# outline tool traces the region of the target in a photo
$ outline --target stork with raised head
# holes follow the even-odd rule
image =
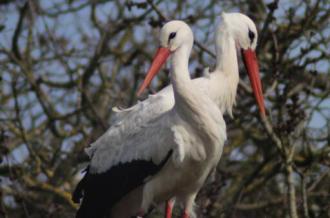
[[[139,103],[135,106],[118,112],[111,128],[87,151],[92,159],[86,175],[78,185],[73,199],[78,201],[84,191],[84,199],[77,216],[82,217],[101,217],[99,211],[105,212],[106,208],[110,208],[114,217],[125,217],[123,214],[139,210],[142,201],[146,211],[146,191],[149,183],[167,170],[171,161],[177,164],[181,157],[185,157],[186,147],[190,144],[190,140],[183,141],[175,131],[177,127],[167,130],[169,124],[164,117],[181,117],[172,112],[182,107],[174,107],[174,97],[171,86],[150,97],[146,100]],[[252,21],[244,15],[236,13],[223,14],[223,22],[217,30],[217,66],[215,71],[208,76],[190,81],[193,85],[193,89],[199,91],[199,95],[209,96],[220,108],[223,113],[227,111],[231,114],[231,109],[234,103],[238,81],[238,70],[236,49],[235,44],[243,50],[245,61],[252,83],[261,112],[264,113],[264,109],[260,81],[258,77],[258,68],[253,50],[255,49],[257,38],[256,28]],[[184,62],[174,59],[184,52],[173,51],[173,73]],[[168,43],[177,44],[176,31],[168,35]],[[168,191],[165,199],[158,198],[153,199],[156,203],[179,195]],[[180,150],[174,150],[170,145],[171,137],[175,137],[174,143],[181,142],[182,146],[174,147]],[[177,180],[165,178],[163,184],[172,184]],[[193,156],[200,157],[201,151],[197,150]],[[167,209],[169,218],[172,208]],[[98,187],[108,190],[96,191]],[[166,156],[163,151],[167,149],[169,151]],[[113,179],[111,183],[107,183],[107,179]],[[226,131],[223,123],[222,131]],[[122,175],[128,171],[130,175]],[[163,36],[162,43],[166,44]],[[84,216],[78,216],[80,214],[87,214]],[[168,176],[172,179],[172,173]],[[188,132],[182,134],[187,136]],[[152,157],[151,153],[157,155]]]
[[[198,78],[193,80],[194,85],[201,90],[215,102],[221,110],[223,114],[227,112],[232,117],[232,109],[235,102],[239,80],[238,57],[237,51],[240,51],[244,64],[246,68],[259,109],[261,115],[265,117],[265,110],[262,86],[259,75],[259,70],[258,63],[255,51],[257,45],[258,35],[256,26],[250,18],[241,13],[221,13],[222,22],[216,27],[215,41],[216,51],[216,66],[214,71],[201,78]],[[136,114],[144,114],[143,110],[150,110],[150,108],[158,108],[158,105],[163,105],[162,110],[165,111],[173,104],[173,94],[169,86],[160,91],[160,92],[143,102],[143,103],[149,107],[143,107],[137,112],[138,105],[129,109]],[[165,211],[166,215],[166,218],[171,218],[172,211],[174,200],[172,199],[167,202]],[[146,115],[147,119],[152,119],[152,115],[155,118],[155,114],[150,115]],[[152,100],[158,97],[158,101]]]

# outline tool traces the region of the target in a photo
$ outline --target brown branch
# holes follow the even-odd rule
[[[308,199],[306,187],[306,180],[305,175],[301,175],[301,190],[303,202],[303,210],[304,218],[309,218],[310,216],[309,217],[308,203]]]
[[[55,88],[70,89],[75,87],[78,83],[78,81],[76,80],[71,80],[66,82],[62,82],[52,81],[47,79],[43,77],[39,77],[37,80],[37,83],[40,84],[44,84],[51,87]]]
[[[71,193],[65,191],[60,188],[59,188],[47,183],[40,182],[36,179],[30,177],[24,176],[23,179],[26,184],[32,188],[50,192],[56,195],[62,199],[69,204],[72,208],[77,209],[78,207],[71,199]]]
[[[149,12],[146,12],[138,17],[129,19],[125,19],[115,27],[112,31],[106,30],[102,33],[101,38],[97,45],[93,56],[90,60],[83,74],[82,79],[82,86],[85,88],[87,85],[91,76],[93,75],[94,71],[98,66],[99,62],[99,59],[104,55],[107,50],[107,46],[109,41],[111,37],[113,37],[125,29],[129,23],[133,24],[138,22],[144,19]],[[111,27],[111,22],[109,21],[105,28],[109,28],[110,25]]]
[[[18,45],[19,38],[22,30],[23,25],[23,21],[25,17],[29,7],[28,6],[28,2],[26,2],[22,8],[20,10],[19,20],[18,20],[14,33],[12,40],[12,49],[13,53],[18,60],[22,60],[20,59],[22,58],[20,52]]]
[[[295,189],[294,180],[293,170],[292,163],[287,163],[286,167],[287,177],[286,175],[287,181],[287,183],[289,191],[289,201],[290,217],[293,218],[298,218],[298,215],[296,201],[296,193]]]
[[[253,171],[240,182],[237,188],[233,194],[232,193],[233,198],[229,200],[224,207],[226,208],[222,211],[217,212],[217,214],[221,214],[224,213],[226,214],[225,217],[231,217],[231,216],[234,212],[235,205],[236,205],[240,198],[243,192],[244,188],[246,188],[258,175],[271,159],[269,158],[264,161],[256,166]],[[219,198],[216,202],[220,201],[220,199]]]
[[[274,0],[272,3],[268,4],[269,11],[266,19],[263,26],[262,30],[261,30],[259,38],[260,38],[259,42],[259,46],[257,48],[257,52],[262,48],[266,39],[267,32],[269,27],[269,24],[272,22],[275,10],[279,7],[278,6],[279,0]]]
[[[200,49],[200,50],[205,52],[213,58],[215,59],[216,57],[216,55],[203,45],[203,44],[196,40],[194,40],[195,45]]]
[[[151,7],[163,21],[167,21],[166,22],[170,20],[167,16],[163,14],[159,8],[158,8],[156,4],[153,3],[153,0],[147,0],[148,3]]]
[[[159,8],[158,8],[156,4],[153,3],[153,0],[147,0],[148,3],[161,19],[161,20],[166,21],[166,22],[170,20],[167,16],[163,14]],[[213,58],[216,58],[216,55],[203,45],[203,44],[196,40],[194,40],[195,45],[202,51],[206,52],[209,55]]]
[[[270,137],[277,148],[282,155],[282,157],[285,157],[285,148],[282,143],[281,139],[279,138],[275,132],[271,123],[267,117],[263,115],[260,115],[260,119],[263,126],[267,133]]]
[[[240,203],[235,205],[235,209],[240,210],[246,211],[247,210],[256,210],[263,209],[267,207],[273,206],[286,203],[285,202],[285,198],[281,197],[277,197],[279,198],[272,199],[268,201],[261,201],[257,203]]]
[[[15,104],[14,104],[16,116],[16,120],[18,124],[18,128],[20,133],[21,138],[28,149],[29,152],[31,157],[34,159],[37,167],[36,168],[36,172],[39,173],[41,168],[41,161],[39,157],[36,153],[29,141],[28,141],[24,128],[21,118],[21,112],[18,100],[18,98],[16,86],[16,80],[14,80],[11,86],[14,97],[14,100]]]
[[[275,197],[272,199],[268,201],[259,201],[256,203],[240,203],[234,206],[238,210],[244,211],[257,210],[266,209],[264,208],[275,206],[280,204],[284,205],[285,203],[285,197],[281,196],[279,197]],[[330,197],[328,196],[330,195],[325,192],[319,192],[321,193],[313,192],[308,192],[309,197],[310,196],[319,197]]]

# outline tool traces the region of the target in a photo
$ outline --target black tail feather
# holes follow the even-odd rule
[[[83,195],[84,189],[86,185],[86,177],[85,175],[77,185],[73,193],[72,194],[72,200],[73,202],[78,204],[83,197]],[[85,171],[87,175],[89,171],[89,166],[83,171]]]
[[[76,214],[76,218],[110,218],[110,213],[109,215],[110,208],[107,207],[109,207],[108,202],[104,201],[99,201],[98,199],[84,198],[80,207]]]

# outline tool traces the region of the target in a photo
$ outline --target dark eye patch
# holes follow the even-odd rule
[[[255,33],[253,32],[249,29],[248,35],[250,40],[251,45],[252,44],[255,37]]]
[[[170,41],[172,39],[176,36],[176,32],[171,32],[169,36],[168,41]]]

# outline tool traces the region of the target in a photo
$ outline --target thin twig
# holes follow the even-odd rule
[[[287,163],[286,167],[287,177],[287,181],[289,192],[289,199],[290,217],[293,218],[298,218],[297,208],[296,201],[296,194],[294,182],[293,172],[292,163]]]
[[[310,216],[309,217],[308,204],[308,200],[306,186],[306,180],[305,175],[302,174],[301,177],[301,188],[303,203],[304,218],[309,218]]]
[[[274,0],[272,3],[268,4],[268,7],[270,10],[265,21],[262,29],[260,33],[260,37],[259,44],[260,46],[257,47],[257,53],[261,47],[262,49],[262,45],[264,44],[265,37],[267,33],[268,27],[269,29],[269,24],[270,24],[273,18],[273,15],[275,11],[278,7],[279,0]]]

